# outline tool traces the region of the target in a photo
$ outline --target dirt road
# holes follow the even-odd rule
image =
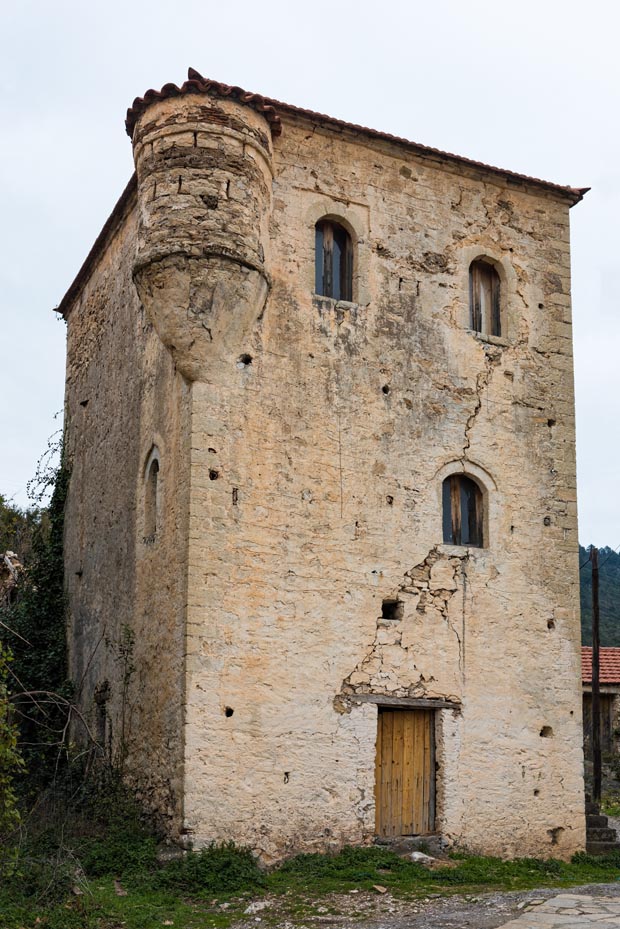
[[[315,929],[322,926],[343,929],[354,926],[358,929],[498,929],[526,912],[532,904],[541,904],[561,894],[582,895],[620,899],[620,883],[590,885],[565,889],[540,889],[529,891],[482,894],[444,897],[431,896],[415,901],[405,901],[390,894],[355,892],[344,895],[330,895],[318,904],[315,900],[305,912],[290,913],[285,898],[268,897],[250,905],[242,919],[234,924],[236,929]],[[567,917],[560,917],[560,922],[564,923]]]

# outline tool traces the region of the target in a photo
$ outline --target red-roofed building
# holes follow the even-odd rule
[[[600,650],[600,681],[601,685],[616,685],[620,688],[620,647],[602,647]],[[584,686],[589,685],[591,690],[592,672],[592,647],[582,646],[582,681]]]
[[[601,746],[604,753],[618,751],[618,735],[620,731],[620,647],[602,647],[600,651],[601,731]],[[591,757],[592,695],[592,647],[582,646],[583,723],[584,727],[584,749],[587,757]]]

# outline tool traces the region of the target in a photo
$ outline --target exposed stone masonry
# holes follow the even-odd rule
[[[429,637],[438,643],[440,639],[436,632],[437,623],[442,622],[452,631],[459,646],[459,667],[462,663],[460,631],[451,622],[448,609],[449,602],[462,584],[461,577],[468,555],[443,558],[435,547],[421,564],[406,572],[405,578],[397,593],[402,608],[398,619],[378,618],[375,638],[370,650],[343,683],[342,694],[372,693],[395,697],[418,697],[437,698],[458,701],[458,695],[437,692],[433,686],[435,677],[419,673],[415,663],[416,635],[410,629],[413,617],[423,619]],[[400,676],[404,667],[406,677]]]

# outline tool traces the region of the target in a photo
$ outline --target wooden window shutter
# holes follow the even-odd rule
[[[353,267],[354,257],[351,237],[345,228],[338,224],[327,220],[321,220],[315,226],[315,293],[332,299],[351,301],[353,297]]]
[[[341,272],[341,288],[342,292],[340,298],[346,301],[352,301],[353,297],[352,292],[353,270],[353,247],[350,235],[346,234],[343,252],[343,266]]]
[[[323,238],[323,227],[321,223],[317,223],[315,230],[315,293],[322,295],[324,292],[324,261]]]
[[[490,262],[483,260],[476,260],[470,264],[469,278],[470,322],[471,329],[482,334],[497,336],[501,336],[501,313],[500,278],[495,268]]]
[[[491,321],[490,334],[497,336],[501,336],[500,294],[500,279],[495,268],[491,268],[491,312],[492,316]]]
[[[482,492],[476,482],[462,474],[454,474],[443,480],[442,495],[443,518],[442,522],[444,543],[448,544],[478,547],[483,547],[483,520],[484,516]]]
[[[322,295],[329,297],[333,297],[333,252],[334,232],[332,223],[323,223],[323,286]]]
[[[480,266],[478,262],[474,262],[470,267],[470,320],[471,328],[477,332],[482,332],[482,316],[481,297],[482,283],[481,279]]]
[[[453,475],[450,479],[451,522],[453,544],[457,545],[461,545],[462,541],[461,509],[461,484],[459,476]]]

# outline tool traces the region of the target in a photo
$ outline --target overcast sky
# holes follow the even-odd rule
[[[4,6],[0,36],[0,202],[2,209],[0,291],[2,362],[0,373],[0,492],[26,506],[25,488],[63,404],[65,326],[53,314],[132,172],[131,146],[123,126],[126,108],[149,88],[184,81],[189,64],[208,77],[491,164],[563,184],[594,188],[571,212],[580,535],[583,544],[620,546],[620,496],[617,483],[620,324],[618,309],[620,289],[620,57],[618,53],[619,7],[603,0],[522,0],[510,3],[487,0],[311,2],[185,0],[181,3],[79,0],[22,0]]]

